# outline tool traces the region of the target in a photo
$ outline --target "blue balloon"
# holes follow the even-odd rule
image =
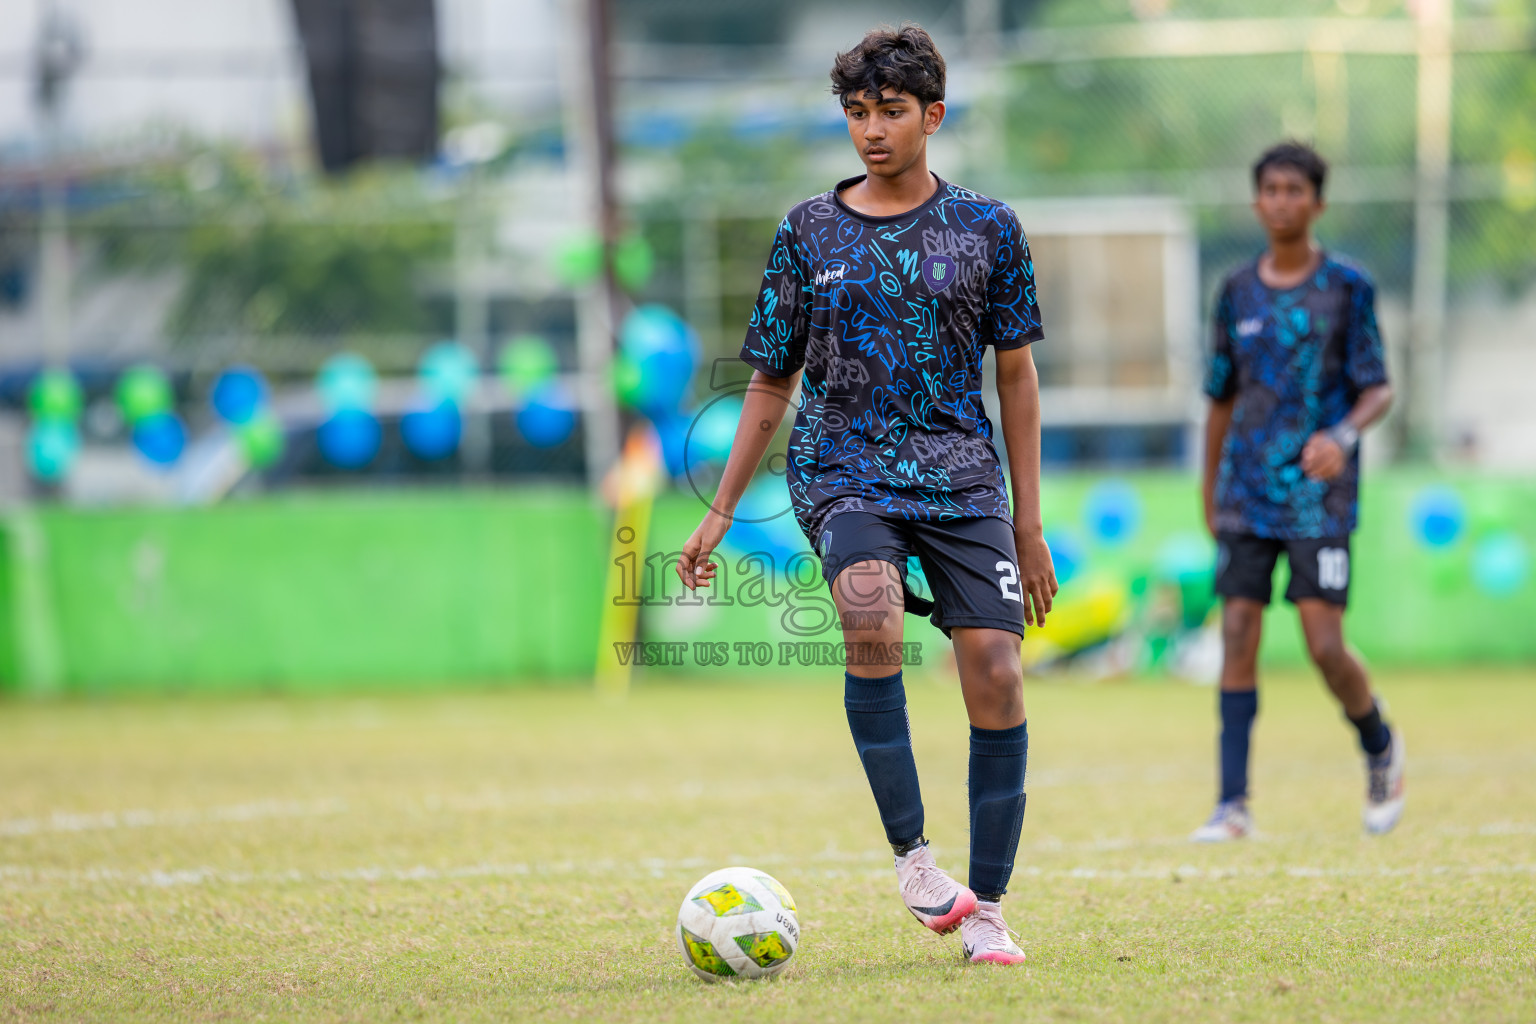
[[[735,396],[718,398],[694,414],[687,449],[688,460],[691,465],[706,461],[722,462],[729,456],[743,408],[742,400]]]
[[[1486,537],[1477,544],[1472,555],[1472,579],[1480,589],[1493,596],[1506,597],[1518,592],[1525,584],[1529,573],[1530,555],[1524,540],[1516,533],[1505,531]]]
[[[331,358],[323,365],[317,378],[317,385],[327,410],[333,413],[343,410],[371,410],[377,389],[377,379],[371,364],[361,356],[344,352]]]
[[[55,482],[63,478],[68,472],[79,452],[81,442],[78,429],[72,421],[47,419],[33,422],[28,435],[27,444],[28,463],[35,477],[46,482]]]
[[[636,307],[625,317],[620,330],[620,344],[625,353],[633,358],[640,359],[655,352],[690,348],[693,335],[686,323],[674,312],[663,304],[653,303]]]
[[[377,419],[370,412],[355,408],[343,408],[338,410],[318,428],[317,439],[321,453],[333,465],[346,469],[360,468],[372,460],[378,452],[382,437],[382,429]]]
[[[577,419],[574,400],[565,386],[557,382],[551,382],[536,390],[516,415],[517,426],[528,442],[536,447],[545,448],[557,446],[569,438],[575,427]]]
[[[633,399],[636,407],[653,421],[675,411],[686,394],[693,375],[701,359],[701,348],[697,336],[683,320],[665,306],[653,304],[639,307],[627,316],[621,328],[620,343],[623,354],[638,370],[639,384]]]
[[[419,458],[429,461],[441,460],[453,454],[458,448],[462,432],[462,418],[458,408],[452,401],[442,400],[436,404],[408,412],[401,420],[402,437],[408,449]]]
[[[1196,578],[1207,577],[1213,572],[1215,565],[1214,545],[1208,536],[1200,535],[1190,532],[1180,532],[1167,537],[1158,549],[1155,564],[1157,573],[1160,577],[1184,582]]]
[[[216,380],[211,395],[211,403],[216,413],[227,422],[236,425],[246,424],[255,418],[265,403],[267,396],[266,382],[258,371],[248,367],[233,367],[223,372]]]
[[[742,409],[742,401],[734,396],[719,398],[701,409],[664,412],[652,419],[661,443],[664,461],[669,475],[675,480],[684,480],[704,463],[722,463],[728,457]]]
[[[776,572],[782,573],[784,568],[795,555],[809,551],[809,546],[792,511],[786,483],[782,477],[763,475],[749,485],[736,507],[734,520],[726,536],[726,542],[739,553],[766,552],[773,560]]]
[[[186,440],[186,431],[181,419],[174,412],[161,412],[142,418],[132,428],[131,436],[134,447],[150,461],[158,465],[167,466],[177,461],[185,448]]]
[[[469,348],[456,342],[443,342],[429,348],[420,362],[419,370],[422,386],[434,399],[462,402],[474,389],[480,370],[477,358]]]
[[[1140,528],[1141,504],[1139,496],[1132,486],[1122,481],[1106,480],[1094,486],[1088,496],[1085,507],[1085,523],[1093,536],[1104,543],[1117,544],[1127,540]]]
[[[1085,547],[1073,534],[1059,530],[1048,530],[1044,536],[1050,553],[1058,584],[1065,585],[1087,561],[1087,553]]]
[[[1443,548],[1454,544],[1460,537],[1465,527],[1466,513],[1464,505],[1458,494],[1448,487],[1436,485],[1424,488],[1414,500],[1411,513],[1415,534],[1422,543],[1431,548]]]
[[[688,432],[692,421],[689,417],[678,414],[668,414],[658,418],[653,422],[661,445],[664,465],[669,476],[678,481],[685,480],[688,469],[686,455]]]

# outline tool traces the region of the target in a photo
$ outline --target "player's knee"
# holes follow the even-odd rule
[[[989,706],[1001,710],[1014,710],[1022,705],[1022,670],[1016,651],[1011,651],[1002,643],[986,650],[974,675],[974,688],[978,697]]]
[[[851,649],[857,645],[864,645],[901,642],[900,618],[888,608],[867,609],[842,611],[839,616],[843,631],[845,646]]]
[[[989,667],[986,678],[988,689],[999,696],[1011,699],[1020,698],[1022,693],[1022,677],[1020,668],[1017,662],[1010,663],[1005,659],[999,659]]]
[[[1326,673],[1342,668],[1349,657],[1341,634],[1333,631],[1312,634],[1308,634],[1306,638],[1309,655],[1315,665]]]
[[[1262,606],[1244,604],[1230,604],[1224,611],[1222,619],[1222,628],[1224,644],[1227,652],[1256,650],[1259,641],[1262,624]]]

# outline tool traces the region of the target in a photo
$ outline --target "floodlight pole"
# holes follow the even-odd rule
[[[489,215],[484,198],[484,161],[476,153],[468,160],[465,169],[454,239],[455,307],[455,334],[458,342],[473,352],[477,360],[492,366],[488,325],[488,298],[485,281],[486,267],[485,223]],[[462,412],[462,431],[461,458],[470,475],[481,476],[489,473],[492,447],[490,412],[482,412],[480,396],[485,382],[476,380],[476,391]]]
[[[40,269],[43,315],[43,344],[44,360],[51,368],[67,365],[70,332],[68,299],[70,270],[69,266],[67,209],[62,169],[58,166],[59,154],[57,115],[51,107],[44,116],[44,167],[42,179],[41,243],[41,264]]]
[[[1417,0],[1414,6],[1417,23],[1417,126],[1416,131],[1415,246],[1412,287],[1408,414],[1410,434],[1416,448],[1435,459],[1443,447],[1444,349],[1448,236],[1448,198],[1450,163],[1452,100],[1452,13],[1450,0]]]
[[[62,164],[62,96],[82,57],[82,46],[74,28],[55,2],[46,4],[35,48],[36,100],[40,114],[42,153],[40,240],[44,362],[53,368],[67,367],[70,329],[69,316],[70,267],[69,263],[66,182]]]
[[[1007,113],[1007,65],[1001,60],[1002,0],[964,0],[963,13],[968,60],[973,78],[974,95],[965,135],[972,176],[991,181],[1006,161]]]
[[[583,418],[584,452],[588,482],[595,491],[618,457],[619,417],[609,378],[620,314],[620,299],[613,271],[612,250],[618,227],[618,211],[614,186],[613,131],[608,66],[608,24],[606,0],[566,0],[567,19],[565,73],[565,143],[570,179],[578,191],[578,205],[585,225],[597,235],[602,245],[602,271],[597,281],[585,286],[577,304],[577,336]]]

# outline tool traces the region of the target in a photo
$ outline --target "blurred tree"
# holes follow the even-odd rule
[[[1387,288],[1406,289],[1412,261],[1411,185],[1415,159],[1416,60],[1412,55],[1294,54],[1252,56],[1089,60],[1015,64],[1009,72],[1004,116],[1007,158],[998,166],[976,168],[977,187],[1007,195],[1151,191],[1183,194],[1205,206],[1212,172],[1223,174],[1223,185],[1246,184],[1246,168],[1266,146],[1288,135],[1316,142],[1334,167],[1355,172],[1353,202],[1337,202],[1319,228],[1323,238],[1367,262]],[[1536,63],[1528,52],[1458,54],[1454,72],[1454,176],[1484,198],[1453,201],[1449,271],[1452,288],[1493,281],[1514,292],[1536,281]],[[1136,20],[1357,15],[1399,19],[1409,16],[1403,4],[1374,0],[1259,4],[1226,0],[1051,0],[1038,9],[1037,27],[1071,27]],[[1230,209],[1202,217],[1202,243],[1231,257],[1259,241],[1241,210]],[[1483,3],[1462,11],[1463,16],[1511,17],[1515,5]],[[1371,194],[1378,181],[1393,186]]]
[[[224,335],[307,336],[327,340],[354,334],[404,334],[426,332],[434,327],[427,298],[417,283],[422,271],[447,258],[451,248],[453,214],[448,202],[430,194],[421,174],[413,169],[377,165],[338,181],[277,178],[250,157],[228,152],[203,151],[173,169],[164,165],[140,173],[129,187],[132,203],[119,203],[92,216],[87,223],[102,240],[106,267],[178,267],[185,277],[166,326],[173,343]]]

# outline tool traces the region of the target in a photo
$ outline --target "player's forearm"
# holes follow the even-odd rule
[[[1210,403],[1205,435],[1204,470],[1202,481],[1203,493],[1209,498],[1214,492],[1215,482],[1219,469],[1225,438],[1231,422],[1234,404],[1232,398],[1224,401],[1214,401]]]
[[[1390,386],[1384,383],[1366,389],[1360,394],[1351,410],[1342,420],[1320,432],[1332,440],[1347,457],[1357,449],[1361,434],[1371,424],[1383,416],[1390,405],[1392,396]],[[1309,470],[1318,469],[1326,475],[1330,472],[1326,467],[1311,467],[1304,457],[1303,468]]]
[[[1044,531],[1040,506],[1041,422],[1037,371],[1026,347],[1021,358],[999,352],[997,383],[1003,432],[1012,484],[1015,528],[1038,533]]]
[[[1357,431],[1361,432],[1382,418],[1390,408],[1393,398],[1392,390],[1390,384],[1380,384],[1366,389],[1361,393],[1346,419]]]
[[[726,514],[732,513],[767,451],[788,409],[799,373],[779,379],[755,370],[745,396],[738,426],[714,501],[714,509]]]

